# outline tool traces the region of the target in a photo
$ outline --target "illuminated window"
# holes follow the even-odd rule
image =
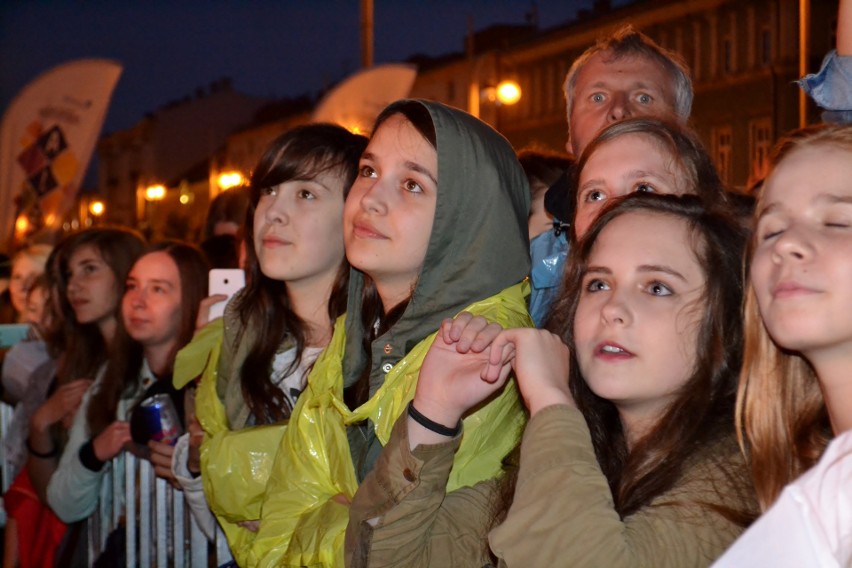
[[[767,171],[769,152],[772,146],[772,126],[770,117],[766,117],[750,121],[749,126],[749,153],[751,168],[751,175],[754,180],[762,179]]]
[[[722,181],[726,183],[730,183],[731,175],[732,145],[732,128],[728,125],[716,127],[712,128],[711,138],[712,142],[711,147],[712,154]]]

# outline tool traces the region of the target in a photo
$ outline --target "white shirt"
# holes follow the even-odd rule
[[[295,357],[296,349],[295,347],[275,355],[272,364],[271,380],[283,393],[292,409],[295,405],[297,399],[306,386],[308,372],[324,347],[304,347],[301,360],[299,365],[292,373],[285,375]]]
[[[852,431],[846,431],[833,440],[818,463],[795,481],[786,487],[774,505],[750,527],[713,566],[717,568],[753,566],[791,567],[852,567]]]

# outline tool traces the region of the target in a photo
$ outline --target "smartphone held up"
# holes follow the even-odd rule
[[[241,269],[213,269],[209,271],[209,292],[210,296],[218,294],[226,295],[227,299],[221,301],[211,306],[208,319],[210,321],[223,315],[225,306],[233,295],[245,286],[245,272]]]

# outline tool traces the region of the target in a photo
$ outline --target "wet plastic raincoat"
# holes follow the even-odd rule
[[[247,405],[242,401],[239,386],[238,369],[247,351],[255,342],[254,330],[241,325],[234,309],[235,303],[231,301],[225,311],[224,317],[212,321],[195,336],[192,342],[179,352],[175,365],[174,380],[176,387],[180,388],[200,375],[201,379],[196,394],[196,415],[205,433],[201,449],[201,477],[207,502],[226,535],[233,556],[240,565],[244,566],[256,534],[238,525],[240,521],[260,520],[262,504],[276,454],[287,423],[257,426],[249,426]]]
[[[371,343],[370,400],[351,411],[343,401],[343,388],[353,383],[367,364],[360,313],[364,278],[356,269],[351,273],[348,315],[337,321],[331,344],[318,359],[284,433],[262,507],[261,526],[245,564],[249,566],[343,566],[343,541],[349,512],[339,496],[351,499],[361,479],[372,467],[395,422],[414,395],[420,366],[442,320],[467,310],[508,327],[531,326],[525,303],[530,288],[524,279],[529,269],[527,226],[529,191],[525,177],[508,142],[485,124],[460,111],[432,102],[416,101],[428,110],[436,131],[438,162],[438,195],[432,232],[423,267],[410,302],[398,323]],[[526,418],[513,381],[498,397],[465,419],[464,435],[448,485],[449,490],[498,475],[503,457],[516,445]],[[360,435],[365,420],[369,424],[367,439]]]

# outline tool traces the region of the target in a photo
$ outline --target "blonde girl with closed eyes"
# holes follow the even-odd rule
[[[852,366],[852,152],[852,125],[823,125],[796,131],[778,143],[771,158],[771,170],[763,185],[756,209],[754,234],[750,249],[750,284],[745,305],[745,359],[738,392],[737,424],[744,449],[750,458],[753,479],[762,510],[767,512],[721,561],[719,566],[780,565],[848,566],[852,560]]]

